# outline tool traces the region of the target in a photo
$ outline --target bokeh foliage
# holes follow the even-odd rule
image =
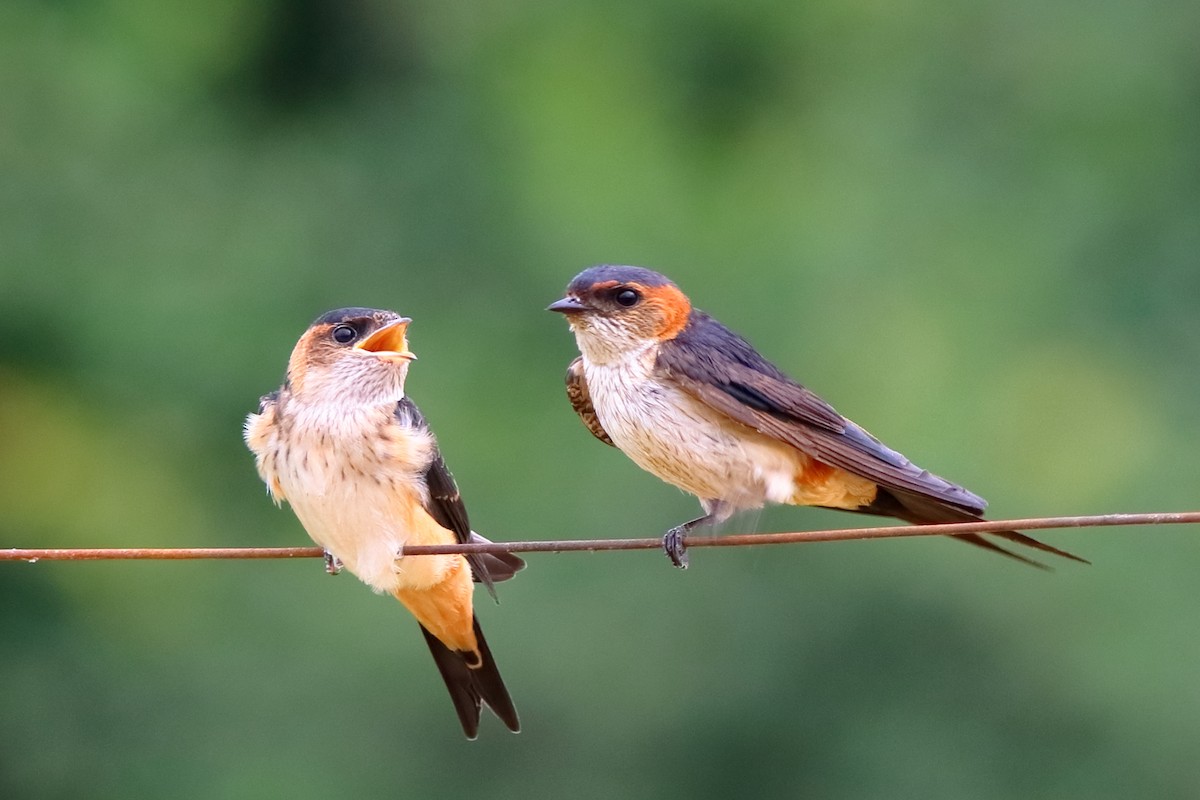
[[[311,318],[341,304],[388,306],[414,317],[411,391],[435,427],[479,529],[496,539],[654,535],[694,513],[695,503],[590,439],[561,398],[561,371],[575,351],[562,320],[541,312],[579,268],[604,260],[657,267],[780,364],[912,458],[985,494],[1000,516],[1195,508],[1200,276],[1200,5],[1182,2],[648,2],[478,4],[221,0],[190,6],[134,0],[13,2],[0,14],[0,546],[281,545],[307,542],[293,516],[270,505],[239,438],[241,418],[280,378],[289,347]],[[1200,788],[1198,533],[1177,528],[1046,535],[1096,562],[1044,575],[939,539],[697,552],[686,574],[650,554],[540,556],[479,613],[526,724],[519,737],[486,723],[479,742],[465,743],[414,625],[396,605],[309,562],[0,565],[0,797],[306,797],[485,793],[494,797],[1195,797]],[[733,529],[785,530],[855,521],[829,512],[783,508],[738,521]]]

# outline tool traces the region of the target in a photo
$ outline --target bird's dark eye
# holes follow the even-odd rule
[[[358,332],[351,326],[343,324],[335,327],[332,332],[332,337],[334,341],[340,344],[347,344],[355,340],[358,336]]]
[[[633,289],[629,288],[624,288],[617,291],[614,298],[617,303],[624,307],[631,307],[637,304],[641,297],[640,293]]]

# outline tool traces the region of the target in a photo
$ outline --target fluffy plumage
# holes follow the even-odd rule
[[[472,576],[488,585],[509,578],[525,565],[517,556],[472,556],[470,561],[459,555],[403,557],[404,546],[481,541],[472,531],[458,489],[440,454],[435,437],[415,404],[404,394],[408,365],[415,357],[407,350],[407,319],[388,311],[354,308],[329,312],[314,322],[298,342],[289,361],[286,384],[261,400],[259,412],[248,417],[244,436],[275,502],[287,501],[312,539],[375,591],[393,595],[414,614],[449,691],[467,737],[476,737],[482,704],[491,707],[511,731],[520,730],[517,714],[474,616]]]

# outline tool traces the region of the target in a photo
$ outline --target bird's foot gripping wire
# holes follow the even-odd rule
[[[689,562],[687,552],[686,537],[695,528],[714,524],[726,517],[724,505],[719,501],[712,501],[706,500],[701,503],[708,513],[703,516],[684,523],[669,530],[663,538],[663,550],[676,568],[687,569]]]
[[[327,549],[324,553],[324,562],[325,570],[330,576],[338,575],[344,566],[339,558]]]
[[[682,569],[688,569],[689,561],[686,546],[686,536],[689,529],[687,525],[681,525],[669,530],[663,538],[663,548],[665,553],[675,567]]]

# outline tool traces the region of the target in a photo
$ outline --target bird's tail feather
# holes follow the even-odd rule
[[[914,493],[891,489],[880,488],[874,501],[869,505],[855,510],[863,513],[893,517],[915,524],[929,524],[984,521],[981,514]],[[1087,560],[1074,554],[1054,547],[1017,531],[995,531],[990,535],[1089,565]],[[981,534],[953,534],[952,538],[1005,555],[1021,562],[1043,569],[1050,569],[1046,565],[1008,549],[986,538]]]
[[[476,651],[459,651],[451,649],[422,625],[421,630],[441,675],[446,685],[467,738],[472,740],[477,737],[482,705],[487,704],[511,732],[519,732],[520,727],[518,715],[482,632],[477,619],[472,618],[477,647]]]

